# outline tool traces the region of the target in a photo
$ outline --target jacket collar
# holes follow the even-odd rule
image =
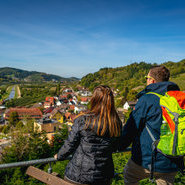
[[[175,83],[167,81],[163,81],[165,82],[160,82],[151,84],[149,85],[143,90],[139,93],[138,93],[136,97],[139,98],[143,95],[149,92],[153,92],[163,95],[168,91],[175,90],[173,91],[178,91],[180,90],[178,86]]]

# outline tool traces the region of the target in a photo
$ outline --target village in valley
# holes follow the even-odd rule
[[[92,94],[89,90],[83,87],[77,87],[74,92],[73,87],[68,87],[64,86],[60,91],[59,96],[47,96],[44,101],[35,103],[31,106],[22,106],[12,107],[6,108],[1,101],[0,112],[1,116],[0,120],[1,124],[0,143],[0,152],[3,147],[9,145],[11,142],[11,137],[7,131],[7,127],[11,124],[9,123],[12,118],[16,124],[24,126],[31,120],[33,123],[34,130],[38,132],[45,132],[49,143],[50,143],[54,136],[57,131],[61,129],[63,125],[67,125],[68,130],[70,130],[76,116],[83,112],[87,111],[88,107]],[[133,109],[136,102],[132,102],[126,101],[122,107],[117,108],[118,114],[123,123],[125,118],[124,113],[128,111],[129,108]],[[113,90],[115,96],[117,95],[117,91]],[[19,94],[19,99],[21,96],[21,91]]]

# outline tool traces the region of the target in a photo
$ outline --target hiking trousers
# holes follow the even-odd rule
[[[138,185],[140,180],[151,177],[150,176],[150,171],[146,169],[141,166],[138,165],[130,159],[129,160],[125,167],[124,168],[123,175],[124,173],[124,181],[125,185]],[[156,182],[157,185],[173,185],[174,183],[175,176],[177,173],[178,172],[164,173],[154,172],[154,175]]]

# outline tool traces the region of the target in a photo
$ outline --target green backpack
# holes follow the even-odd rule
[[[165,95],[161,95],[153,92],[146,93],[149,94],[153,94],[159,97],[160,99],[160,105],[162,110],[162,114],[163,120],[161,125],[160,134],[160,139],[156,140],[147,125],[146,128],[149,134],[153,141],[153,146],[152,144],[153,151],[156,151],[161,153],[166,156],[174,158],[178,158],[184,156],[185,154],[185,93],[181,91],[168,91]],[[153,153],[151,168],[151,173],[153,173],[154,163],[154,159],[155,157]],[[153,179],[153,174],[151,174],[151,178]]]

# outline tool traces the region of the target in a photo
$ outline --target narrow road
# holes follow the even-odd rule
[[[21,94],[19,85],[17,85],[17,89],[18,97],[16,98],[21,98]]]

